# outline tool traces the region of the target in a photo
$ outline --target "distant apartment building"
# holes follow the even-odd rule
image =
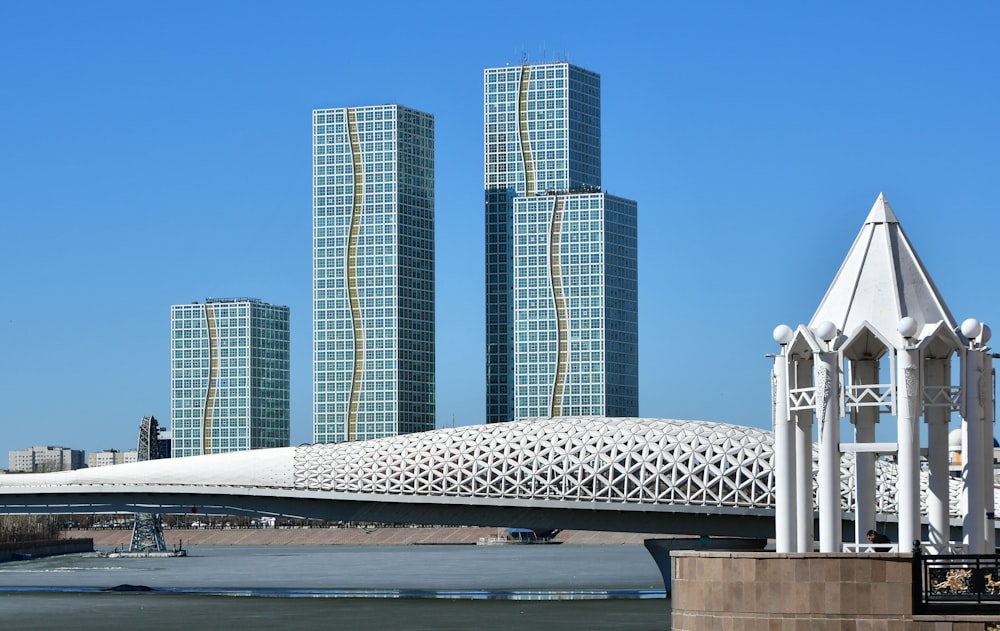
[[[9,472],[35,473],[72,470],[86,467],[84,451],[61,447],[47,446],[36,446],[23,450],[9,452]]]
[[[137,450],[120,451],[113,449],[108,449],[98,452],[92,452],[87,454],[87,467],[98,467],[137,462]]]
[[[313,288],[314,442],[339,442],[378,438],[435,428],[434,199],[434,117],[397,104],[313,110]]]
[[[176,457],[288,446],[290,441],[289,354],[289,307],[272,305],[253,298],[208,298],[204,304],[197,303],[173,305],[171,311],[171,398],[172,456]]]
[[[556,416],[638,416],[638,330],[637,203],[601,191],[601,79],[596,73],[562,62],[490,68],[484,71],[484,164],[486,251],[486,420],[492,422]]]

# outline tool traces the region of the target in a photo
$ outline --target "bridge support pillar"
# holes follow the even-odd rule
[[[766,539],[758,538],[718,537],[711,538],[705,536],[698,538],[689,537],[683,538],[661,539],[650,539],[644,540],[644,545],[655,561],[661,573],[668,598],[672,590],[672,563],[670,553],[677,550],[753,551],[762,550],[767,543]]]

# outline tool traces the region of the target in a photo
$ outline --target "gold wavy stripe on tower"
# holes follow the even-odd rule
[[[519,117],[519,137],[525,177],[525,195],[530,196],[534,195],[536,189],[535,176],[530,144],[528,125],[528,91],[530,75],[530,66],[522,66],[519,87],[518,103]]]
[[[212,426],[214,406],[216,379],[218,371],[218,339],[214,309],[211,305],[205,303],[205,314],[207,325],[209,365],[209,374],[202,419],[202,454],[212,454]]]
[[[357,419],[364,364],[364,334],[360,300],[359,296],[356,264],[360,226],[364,199],[364,175],[360,142],[355,111],[348,108],[347,115],[353,173],[353,193],[350,222],[350,231],[347,251],[346,272],[352,325],[354,354],[352,380],[345,428],[347,441],[352,441],[357,439]]]
[[[555,307],[555,319],[558,343],[557,361],[550,404],[550,416],[563,416],[563,397],[566,375],[568,352],[568,326],[563,281],[561,274],[561,237],[564,208],[564,198],[560,194],[554,197],[549,236],[549,271],[553,300]]]

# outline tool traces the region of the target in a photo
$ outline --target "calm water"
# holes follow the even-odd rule
[[[148,628],[162,629],[235,622],[242,629],[515,629],[669,629],[670,603],[663,596],[663,583],[654,562],[642,546],[554,546],[454,546],[198,547],[189,550],[189,557],[172,559],[112,559],[74,555],[0,564],[0,614],[20,629],[135,627],[140,622]],[[146,586],[156,591],[119,593],[100,591],[123,584]]]

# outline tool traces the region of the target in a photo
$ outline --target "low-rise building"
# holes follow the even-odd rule
[[[84,451],[62,447],[48,446],[37,446],[22,450],[9,451],[9,472],[24,472],[31,473],[79,469],[86,466]]]
[[[135,462],[137,461],[137,450],[121,451],[113,449],[106,449],[99,452],[91,453],[87,455],[87,467],[96,467]]]

